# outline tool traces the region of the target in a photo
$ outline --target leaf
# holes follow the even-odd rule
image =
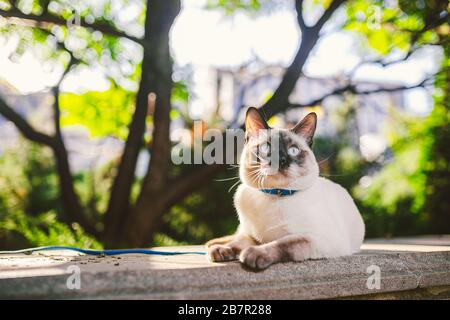
[[[60,97],[60,101],[62,113],[62,123],[64,126],[75,125],[81,125],[88,129],[92,137],[98,137],[113,136],[125,140],[128,134],[128,124],[130,123],[132,114],[134,110],[134,103],[135,93],[117,87],[102,92],[92,91],[81,94],[67,93],[63,93]]]

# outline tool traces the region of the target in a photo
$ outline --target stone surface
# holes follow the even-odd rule
[[[329,298],[375,298],[379,299],[392,298],[450,298],[450,236],[437,236],[386,240],[378,239],[367,241],[362,247],[361,253],[348,257],[292,263],[277,264],[261,272],[254,272],[243,269],[238,262],[220,263],[209,263],[203,255],[159,256],[137,255],[124,255],[112,257],[99,257],[82,255],[66,251],[53,251],[34,253],[30,255],[0,255],[0,299],[31,298],[45,299],[49,298],[146,299],[306,299]],[[367,289],[367,279],[374,273],[368,273],[368,266],[379,266],[381,273],[380,289]],[[67,282],[74,270],[72,266],[80,269],[81,289],[68,289]],[[164,248],[161,250],[192,251],[205,251],[202,246]]]

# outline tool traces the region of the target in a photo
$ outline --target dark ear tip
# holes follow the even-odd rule
[[[305,120],[307,118],[313,118],[314,123],[317,124],[317,118],[318,118],[316,113],[315,112],[311,112],[305,116]]]
[[[314,112],[310,112],[307,116],[307,117],[310,116],[315,117],[313,118],[317,119],[317,114]]]
[[[246,128],[247,126],[247,122],[252,124],[252,122],[256,124],[256,126],[260,126],[261,128],[268,129],[269,127],[260,110],[262,110],[255,107],[249,107],[246,112],[246,118],[245,116]]]
[[[259,115],[259,112],[257,108],[253,107],[249,107],[246,112],[246,115],[248,115],[252,112],[257,112]]]

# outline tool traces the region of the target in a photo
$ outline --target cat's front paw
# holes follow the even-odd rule
[[[215,262],[222,262],[235,260],[237,259],[236,254],[232,248],[226,245],[213,245],[209,247],[208,248],[208,257],[210,261]]]
[[[246,266],[252,269],[261,270],[265,269],[272,264],[276,262],[271,256],[266,248],[259,246],[251,246],[242,251],[239,258],[240,262]]]

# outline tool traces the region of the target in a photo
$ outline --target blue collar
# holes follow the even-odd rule
[[[286,196],[292,195],[298,191],[299,190],[282,189],[275,188],[271,189],[260,189],[260,191],[261,191],[268,194],[277,195],[281,197]]]

